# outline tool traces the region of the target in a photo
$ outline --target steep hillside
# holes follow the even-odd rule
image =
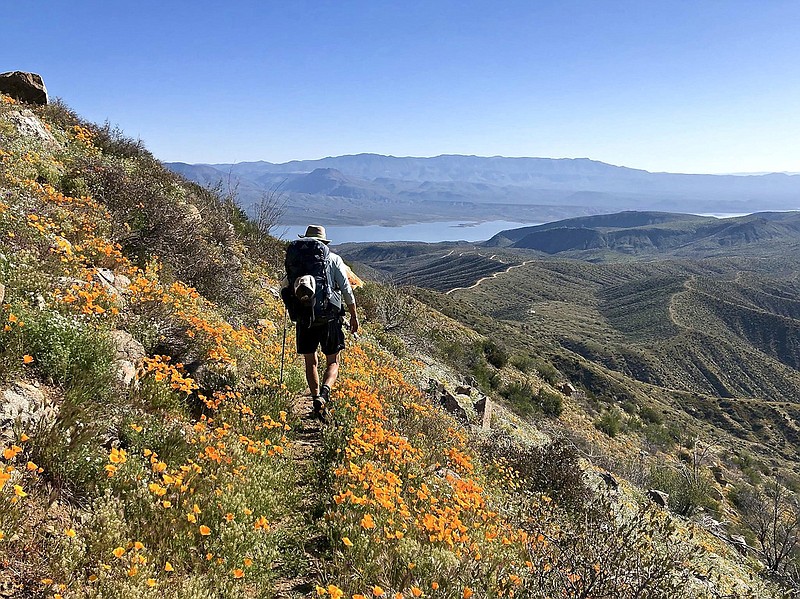
[[[785,576],[793,555],[773,561],[746,522],[734,531],[689,519],[693,509],[658,508],[634,482],[634,469],[612,476],[597,465],[626,459],[637,451],[627,439],[605,439],[595,427],[582,398],[562,385],[564,379],[542,355],[534,365],[512,367],[499,344],[462,323],[465,313],[481,328],[491,321],[480,306],[465,306],[454,320],[390,287],[369,283],[358,294],[366,324],[361,339],[349,338],[328,422],[324,426],[307,419],[303,374],[276,295],[283,246],[246,218],[230,199],[172,175],[138,144],[113,131],[84,122],[62,105],[28,107],[2,96],[0,104],[0,385],[2,391],[0,497],[0,589],[14,597],[416,597],[779,597],[786,594],[757,571]],[[661,477],[684,472],[678,461],[659,453],[647,458]],[[740,556],[731,543],[731,532],[742,532],[753,547]],[[597,394],[619,383],[594,372]],[[756,488],[747,497],[752,505],[766,505],[766,495]],[[708,466],[695,462],[696,481],[709,482]],[[446,310],[458,305],[455,294],[438,296]],[[775,287],[770,298],[791,293],[789,284]],[[775,505],[789,505],[782,485]],[[570,375],[563,355],[555,361]],[[724,497],[716,507],[731,510]]]

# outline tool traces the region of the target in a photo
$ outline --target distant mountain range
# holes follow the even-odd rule
[[[506,220],[522,222],[539,222],[625,210],[649,210],[702,213],[727,212],[731,213],[800,208],[800,175],[777,173],[758,175],[707,175],[656,173],[612,165],[587,159],[518,158],[445,155],[430,158],[396,157],[373,154],[361,154],[276,164],[264,161],[229,164],[201,164],[167,163],[167,168],[205,186],[221,183],[236,188],[241,205],[248,211],[266,194],[279,195],[286,202],[284,224],[305,224],[310,210],[325,224],[403,224],[412,222]]]
[[[691,215],[654,212],[623,212],[623,213],[574,218],[535,226],[502,231],[486,242],[485,246],[536,250],[547,254],[572,255],[584,259],[609,253],[633,255],[665,254],[688,257],[707,257],[721,255],[740,255],[796,253],[800,245],[800,212],[763,212],[735,218],[721,219]]]

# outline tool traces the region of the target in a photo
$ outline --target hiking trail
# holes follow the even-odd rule
[[[294,437],[289,448],[289,455],[295,464],[295,480],[287,480],[287,485],[293,485],[296,492],[296,500],[290,512],[275,528],[284,530],[286,539],[281,547],[282,561],[276,565],[279,574],[274,584],[274,598],[279,599],[306,599],[312,597],[319,570],[319,564],[328,548],[328,542],[321,525],[323,510],[317,470],[317,453],[322,449],[322,422],[310,416],[312,409],[312,400],[307,392],[293,398],[291,402],[291,412],[295,425]]]
[[[447,295],[459,290],[466,290],[476,288],[484,281],[495,278],[500,275],[507,273],[513,269],[522,267],[530,263],[534,262],[534,260],[528,260],[518,264],[512,265],[504,270],[496,272],[490,275],[483,277],[473,284],[467,287],[457,287],[444,292]],[[496,261],[503,263],[500,259]]]

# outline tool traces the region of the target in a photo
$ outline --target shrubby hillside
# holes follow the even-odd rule
[[[306,419],[303,372],[294,356],[291,329],[282,361],[285,319],[276,293],[283,248],[228,198],[171,174],[140,145],[113,130],[82,121],[63,104],[32,107],[3,96],[0,105],[0,450],[0,593],[14,597],[461,597],[789,597],[794,548],[770,539],[794,540],[788,491],[783,486],[741,488],[741,505],[766,506],[774,498],[777,520],[740,527],[754,551],[733,547],[730,532],[691,520],[711,484],[701,460],[674,461],[672,488],[679,498],[683,474],[690,473],[684,509],[664,509],[647,497],[633,469],[613,475],[601,467],[636,451],[629,439],[604,439],[566,378],[545,356],[510,357],[502,345],[392,286],[368,283],[358,294],[366,324],[363,338],[349,340],[329,422],[323,426]],[[589,455],[583,448],[591,440],[603,453]],[[597,388],[614,383],[596,374]],[[782,589],[770,579],[783,575]]]

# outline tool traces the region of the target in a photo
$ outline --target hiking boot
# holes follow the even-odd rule
[[[312,417],[325,421],[325,401],[321,397],[317,396],[312,398],[313,404]]]
[[[320,397],[324,403],[326,403],[330,401],[330,394],[331,390],[329,386],[327,385],[322,385],[321,389],[320,390]]]

